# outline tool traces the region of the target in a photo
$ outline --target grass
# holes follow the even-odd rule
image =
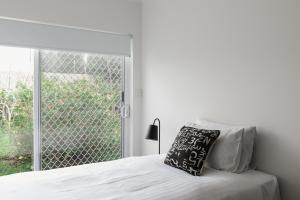
[[[32,162],[31,158],[22,159],[16,158],[12,159],[4,159],[0,160],[0,176],[2,176],[17,173],[23,172],[32,171],[31,166],[32,168]]]
[[[0,127],[0,176],[23,172],[32,171],[32,159],[30,154],[20,155],[19,151],[22,151],[23,149],[19,150],[16,141],[18,141],[15,135],[11,134],[4,134]]]

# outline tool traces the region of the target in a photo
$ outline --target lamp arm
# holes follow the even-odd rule
[[[155,118],[153,122],[153,125],[155,125],[155,123],[157,120],[160,126],[160,119],[159,118]]]
[[[154,123],[153,121],[153,125],[155,125],[155,122],[158,121],[159,131],[159,155],[160,153],[160,149],[161,145],[160,140],[160,119],[159,118],[155,118]]]

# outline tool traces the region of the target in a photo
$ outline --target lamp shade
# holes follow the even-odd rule
[[[148,133],[145,139],[153,140],[157,141],[158,139],[158,126],[156,125],[150,125],[149,128]]]

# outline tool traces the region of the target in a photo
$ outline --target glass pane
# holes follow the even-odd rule
[[[41,151],[41,169],[50,169],[104,161],[117,159],[122,157],[121,138],[121,124],[120,111],[124,57],[57,51],[39,51],[39,64],[41,68]]]
[[[34,67],[33,50],[24,48],[20,48],[0,46],[0,176],[19,172],[32,171],[33,140],[33,71]]]

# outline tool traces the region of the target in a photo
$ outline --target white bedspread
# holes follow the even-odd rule
[[[236,174],[209,169],[204,170],[203,176],[197,177],[190,175],[185,172],[163,164],[163,156],[145,156],[143,157],[134,157],[113,161],[60,169],[45,171],[24,173],[1,177],[0,180],[0,188],[1,200],[117,200],[121,199],[132,200],[216,200],[280,200],[279,195],[277,181],[275,177],[264,173],[252,170],[246,172],[242,174]]]

